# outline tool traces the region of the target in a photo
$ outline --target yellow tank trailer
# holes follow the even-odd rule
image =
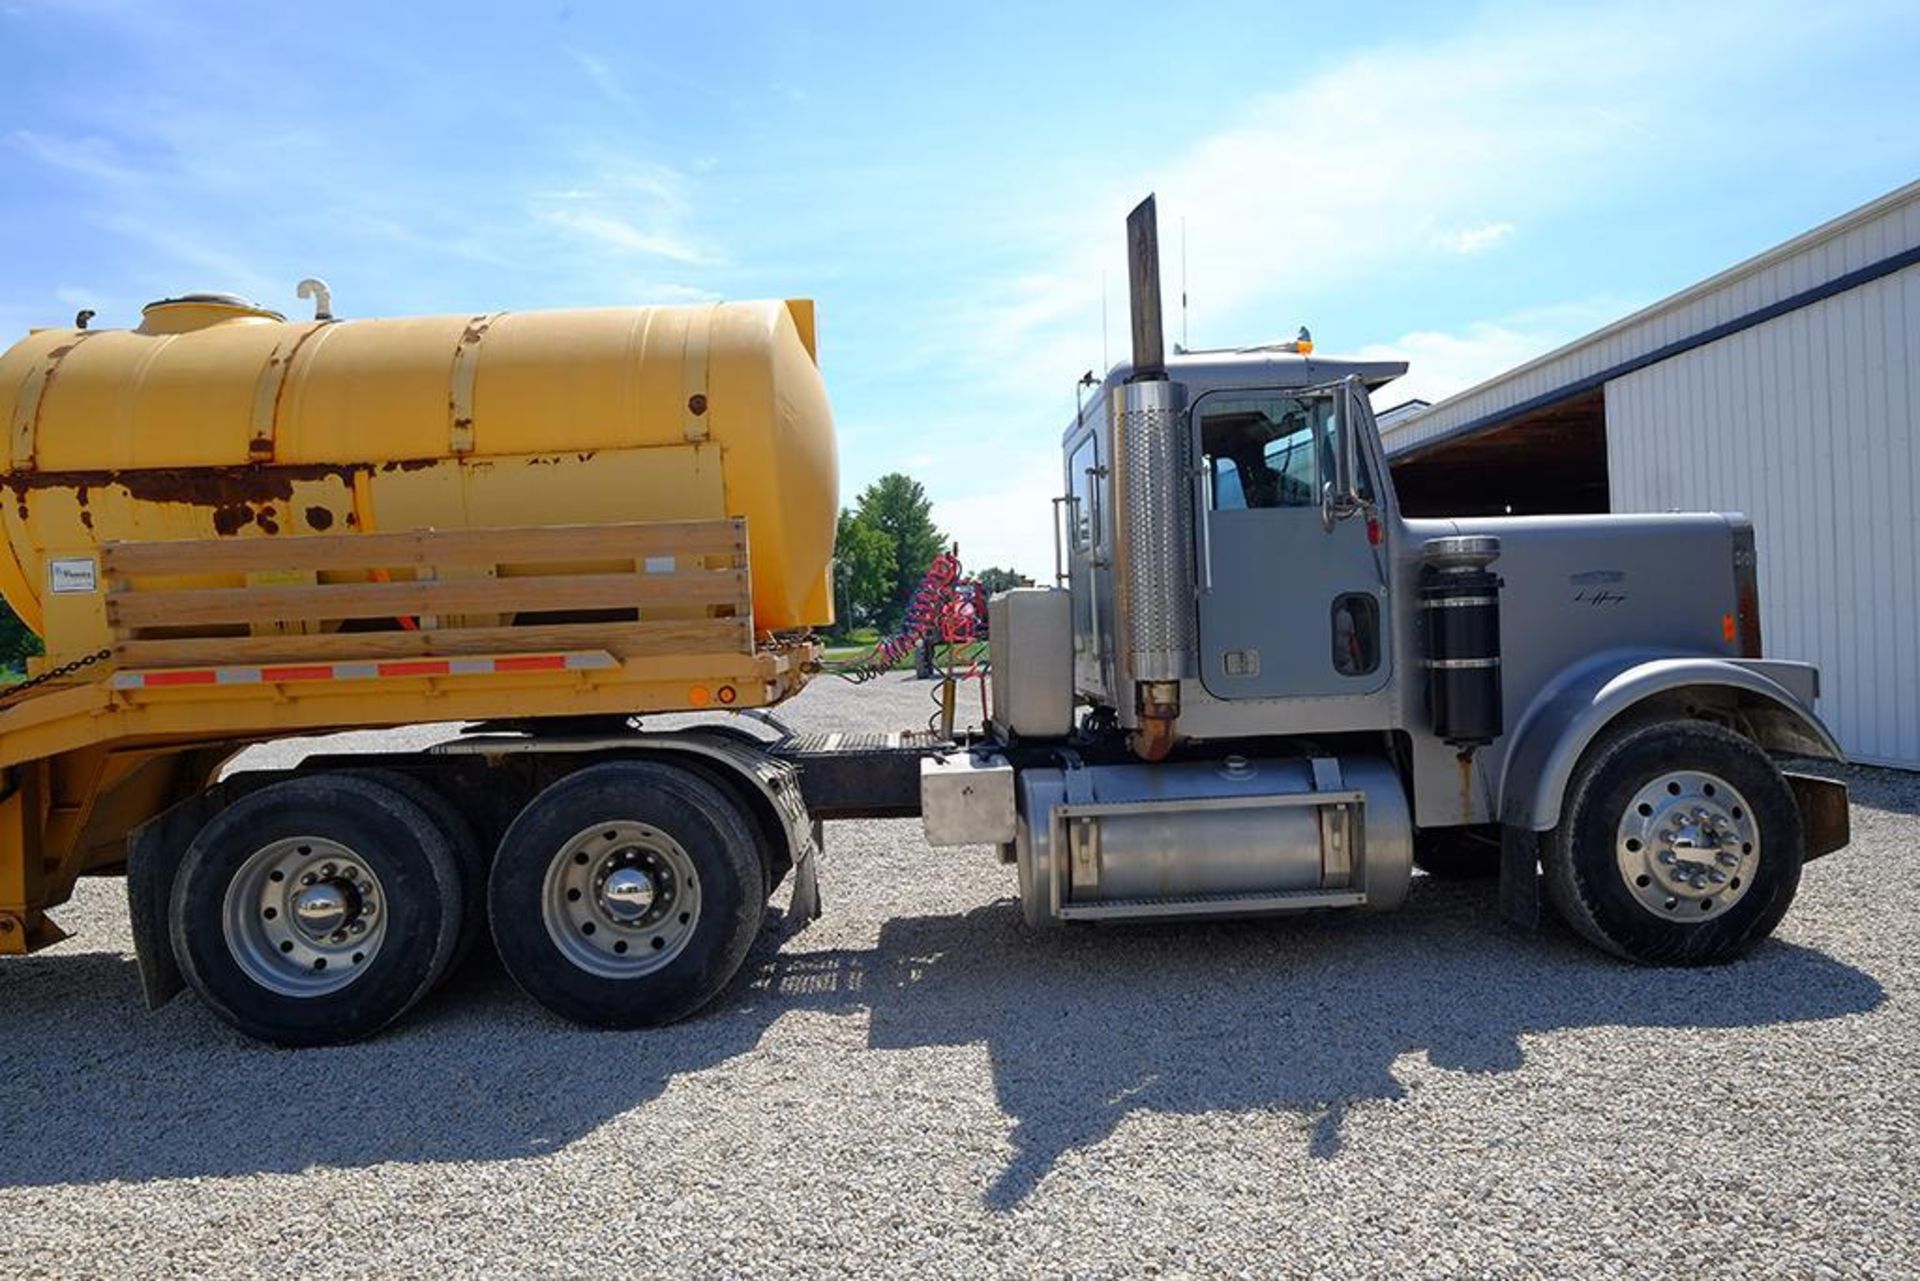
[[[207,822],[258,791],[213,780],[222,762],[246,742],[295,733],[437,721],[489,721],[531,736],[542,725],[603,733],[641,712],[770,706],[800,689],[819,654],[808,629],[832,622],[831,564],[838,500],[832,417],[815,357],[813,304],[795,301],[333,321],[295,321],[223,294],[155,302],[135,330],[38,329],[0,356],[0,421],[8,425],[0,593],[47,646],[26,687],[0,694],[0,954],[28,951],[63,937],[46,916],[83,873],[120,870],[148,839],[157,873],[134,884],[135,923],[152,996],[179,985],[174,956],[217,1010],[248,1030],[286,1041],[333,1039],[369,1030],[411,1001],[387,1001],[372,1024],[306,1001],[293,1023],[253,1010],[189,957],[171,874]],[[401,761],[377,803],[443,833],[466,912],[446,911],[427,935],[469,935],[485,912],[484,881],[494,830],[459,818]],[[326,903],[284,903],[275,920],[350,921],[338,930],[254,939],[260,957],[282,952],[301,964],[369,965],[363,934],[378,890],[321,877]],[[726,760],[707,768],[708,786],[749,790],[779,872],[804,864],[812,842],[777,809],[767,769]],[[305,990],[263,961],[256,987]],[[534,790],[556,771],[521,765],[505,771]],[[389,896],[408,873],[388,856]],[[424,992],[418,965],[394,982]],[[684,751],[724,758],[725,744]],[[227,950],[249,966],[244,938]]]

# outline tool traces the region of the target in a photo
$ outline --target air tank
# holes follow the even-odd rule
[[[38,632],[51,559],[91,553],[102,542],[209,538],[297,538],[313,534],[746,517],[756,628],[781,632],[831,621],[830,567],[838,505],[837,463],[830,410],[815,356],[812,302],[799,300],[294,322],[229,295],[193,295],[149,305],[135,330],[39,329],[0,356],[0,421],[9,427],[0,594]],[[214,575],[181,586],[240,584]]]

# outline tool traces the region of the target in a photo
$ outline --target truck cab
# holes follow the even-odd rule
[[[1369,396],[1406,366],[1318,355],[1309,342],[1163,355],[1150,201],[1131,219],[1135,351],[1084,399],[1062,440],[1056,587],[1011,593],[994,601],[994,742],[973,759],[1008,776],[1010,800],[969,834],[999,833],[1003,856],[1018,865],[1028,921],[1265,913],[1335,906],[1397,907],[1414,871],[1498,874],[1507,915],[1531,924],[1546,901],[1598,946],[1630,959],[1658,963],[1726,960],[1769,932],[1791,899],[1803,863],[1846,842],[1844,787],[1780,769],[1774,753],[1841,757],[1814,710],[1818,672],[1761,654],[1752,527],[1739,514],[1402,518]],[[929,787],[956,786],[945,766],[927,766]]]

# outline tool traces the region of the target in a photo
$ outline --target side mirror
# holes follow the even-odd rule
[[[1363,380],[1357,375],[1350,375],[1341,382],[1334,398],[1337,447],[1334,458],[1334,476],[1322,484],[1323,523],[1329,530],[1337,522],[1353,515],[1364,508],[1365,501],[1359,490],[1359,437],[1362,431],[1371,430],[1373,420],[1368,392]]]

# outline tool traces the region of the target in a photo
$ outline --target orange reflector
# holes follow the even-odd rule
[[[737,694],[733,686],[722,686],[718,692],[718,699],[722,704],[731,705],[736,701]]]
[[[711,692],[704,686],[695,685],[688,690],[688,701],[691,706],[706,707],[712,700]]]
[[[1724,640],[1730,645],[1735,643],[1737,634],[1735,614],[1730,613],[1723,614],[1722,627]]]

